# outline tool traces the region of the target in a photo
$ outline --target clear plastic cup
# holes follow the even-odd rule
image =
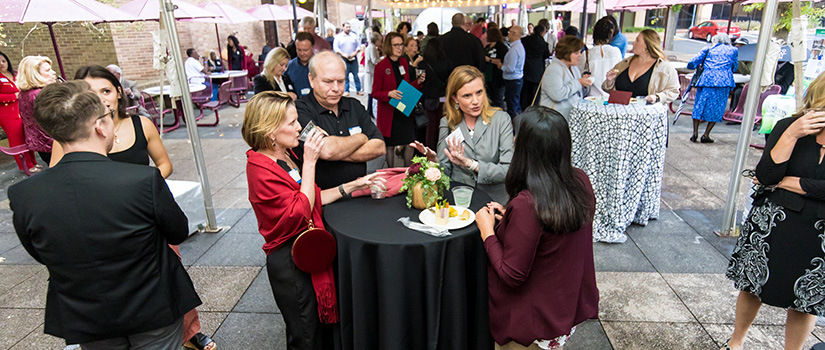
[[[305,127],[303,129],[299,135],[299,140],[302,142],[306,142],[307,139],[311,131],[317,127],[314,123],[313,121],[309,121]]]
[[[452,189],[455,205],[463,207],[468,208],[471,202],[472,196],[474,189],[468,186],[457,186]]]
[[[371,197],[374,199],[382,199],[386,197],[386,193],[387,191],[386,186],[381,183],[380,183],[375,184],[370,186],[371,193]]]

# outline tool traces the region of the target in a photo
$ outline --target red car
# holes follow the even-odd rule
[[[693,38],[704,39],[711,42],[713,36],[714,36],[718,33],[727,33],[728,20],[712,20],[703,22],[696,26],[690,28],[688,34],[688,38],[695,39]],[[741,33],[740,27],[732,23],[728,34],[731,39],[736,39],[740,37]]]

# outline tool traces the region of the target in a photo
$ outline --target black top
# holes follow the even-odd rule
[[[361,132],[370,139],[383,139],[380,132],[362,105],[356,98],[342,97],[338,104],[339,112],[337,116],[331,111],[325,108],[318,103],[312,92],[296,101],[296,107],[298,114],[298,119],[303,128],[310,120],[327,132],[332,136],[347,137]],[[316,169],[316,184],[322,189],[332,188],[366,175],[366,162],[329,161],[318,159]],[[302,156],[303,148],[302,145],[293,149],[300,159]]]
[[[781,66],[776,69],[775,76],[775,84],[781,86],[780,94],[783,95],[788,91],[789,87],[793,84],[794,78],[794,65],[790,62],[784,62],[784,64],[780,63]]]
[[[419,57],[422,55],[418,54],[417,54],[412,57],[409,57],[406,53],[399,57],[406,59],[408,63],[410,69],[409,76],[411,81],[413,81],[417,79],[417,72],[414,70],[418,67],[413,66],[413,62]]]
[[[484,57],[484,49],[479,39],[475,36],[467,32],[460,27],[453,27],[450,31],[441,36],[442,46],[449,53],[452,64],[451,70],[456,67],[463,65],[472,65],[479,69],[483,69]]]
[[[756,176],[761,184],[768,186],[777,184],[786,176],[800,177],[800,186],[806,192],[805,196],[782,189],[767,192],[767,197],[775,203],[793,211],[800,212],[805,205],[811,205],[815,206],[818,218],[825,218],[825,162],[820,163],[821,158],[820,153],[822,146],[816,142],[816,135],[808,135],[797,140],[790,157],[788,161],[778,164],[774,162],[770,155],[771,151],[781,136],[797,118],[791,117],[779,120],[769,136],[761,159],[755,169]],[[755,207],[759,201],[755,200]]]
[[[261,73],[253,77],[253,90],[255,94],[266,91],[281,91],[277,83],[273,86],[265,76]],[[284,92],[291,92],[295,93],[294,85],[290,79],[286,74],[282,74],[281,76],[287,91]]]
[[[214,65],[211,60],[207,60],[207,64],[209,68],[210,67],[212,72],[221,72],[223,71],[223,67],[221,59],[216,59]]]
[[[414,141],[416,136],[415,130],[416,132],[415,118],[406,115],[397,109],[393,109],[393,115],[391,129],[391,136],[384,136],[385,144],[388,146],[406,145]],[[403,78],[400,69],[400,62],[402,58],[394,61],[390,59],[390,61],[396,81],[396,85],[400,85]],[[410,70],[415,69],[411,67]]]
[[[201,303],[189,277],[179,258],[166,244],[180,245],[188,236],[187,220],[157,168],[116,162],[101,154],[86,152],[71,152],[64,155],[58,164],[8,188],[9,205],[13,212],[13,224],[23,247],[34,259],[48,268],[49,275],[45,311],[44,333],[64,338],[69,345],[132,335],[170,325]]]
[[[230,61],[232,65],[231,70],[242,70],[242,62],[244,58],[241,53],[240,50],[236,50],[233,52],[229,52],[229,55],[233,56],[228,60]]]
[[[130,117],[135,131],[135,140],[132,146],[125,150],[108,154],[109,158],[117,162],[144,165],[149,165],[150,158],[148,152],[148,142],[143,131],[140,116],[133,116]]]
[[[539,83],[541,81],[545,68],[545,60],[550,57],[550,53],[547,42],[540,36],[536,34],[531,34],[521,39],[525,52],[524,74],[523,79],[527,82]]]
[[[499,67],[492,63],[485,62],[485,68],[484,73],[488,86],[493,87],[499,87],[503,86],[503,78],[502,76],[503,72]],[[485,49],[486,56],[495,59],[503,60],[508,51],[507,45],[500,41],[494,44],[490,43]]]
[[[445,58],[431,62],[423,59],[419,64],[420,68],[425,70],[426,79],[423,84],[423,99],[437,99],[446,95],[446,87],[448,78],[452,71],[452,64],[449,59],[445,57]]]
[[[648,96],[648,88],[655,64],[654,64],[643,74],[632,81],[629,79],[629,68],[621,72],[617,77],[615,83],[615,90],[631,92],[635,98],[635,96]]]

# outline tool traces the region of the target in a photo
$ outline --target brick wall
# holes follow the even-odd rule
[[[61,23],[54,26],[55,33],[67,77],[71,78],[78,67],[93,64],[104,66],[115,63],[121,67],[125,78],[137,81],[140,86],[157,85],[158,73],[152,67],[152,31],[158,30],[158,22],[154,21],[145,22],[101,24],[94,26],[84,23]],[[204,56],[209,50],[218,50],[218,36],[220,40],[220,49],[225,51],[227,35],[234,34],[243,46],[248,46],[256,60],[266,42],[263,22],[252,22],[233,25],[227,24],[218,24],[218,35],[216,36],[215,24],[177,21],[177,26],[183,58],[187,48],[194,48]],[[7,37],[3,40],[9,45],[0,49],[7,54],[15,65],[26,55],[48,55],[54,62],[55,70],[59,72],[47,26],[40,24],[27,24],[5,23],[2,28]],[[355,16],[355,5],[340,4],[333,0],[328,0],[329,21],[339,26],[341,21]],[[219,0],[245,11],[261,4],[262,0]],[[284,44],[290,41],[292,30],[290,21],[278,21],[279,40]],[[114,0],[112,6],[119,7],[131,0]],[[276,5],[289,5],[291,0],[273,0]],[[195,4],[205,3],[205,0],[182,0]],[[311,1],[304,5],[311,8]]]

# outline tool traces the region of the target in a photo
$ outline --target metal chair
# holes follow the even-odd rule
[[[744,110],[744,106],[749,89],[749,83],[746,83],[743,88],[736,108],[732,111],[725,112],[722,119],[730,124],[735,123],[741,123]],[[761,93],[755,119],[754,124],[760,123],[762,118],[762,105],[766,97],[772,95],[779,94],[782,88],[778,85],[773,85],[767,90]]]
[[[203,90],[191,93],[192,102],[198,107],[200,111],[200,115],[195,120],[199,120],[203,118],[203,104],[207,103],[211,101],[212,93],[211,88],[205,88]],[[193,79],[198,77],[193,77],[189,79],[191,85]],[[211,86],[211,79],[210,80],[210,84],[206,86]],[[200,81],[196,82],[200,84]]]
[[[249,79],[247,75],[237,75],[230,78],[231,85],[230,92],[229,104],[235,107],[239,107],[241,103],[249,101],[245,97],[249,89]],[[235,96],[237,100],[233,99]]]
[[[681,97],[689,87],[691,79],[687,78],[686,74],[679,74],[680,87],[680,91],[679,96]],[[692,88],[685,103],[693,105],[695,100],[696,90]],[[676,113],[678,107],[675,100],[668,105],[672,113]],[[692,113],[692,111],[682,109],[681,115],[688,115]]]
[[[177,116],[173,113],[171,108],[167,108],[162,111],[161,112],[159,106],[155,102],[152,96],[142,91],[140,95],[140,103],[149,114],[150,118],[158,129],[160,130],[160,122],[164,117],[168,113],[172,113],[175,120],[173,125],[163,130],[164,133],[177,129],[180,125],[180,121]]]
[[[214,126],[218,125],[219,121],[219,116],[218,111],[223,105],[227,104],[231,104],[231,90],[232,82],[225,82],[220,85],[218,92],[218,99],[215,101],[210,101],[199,106],[202,114],[204,107],[213,111],[215,115],[215,119],[214,123],[198,123],[197,126]]]
[[[29,169],[33,166],[28,164],[26,158],[23,154],[29,151],[25,143],[17,146],[11,147],[6,147],[0,146],[0,150],[1,152],[14,157],[19,157],[23,166],[23,171],[27,176],[31,176],[32,174]]]

